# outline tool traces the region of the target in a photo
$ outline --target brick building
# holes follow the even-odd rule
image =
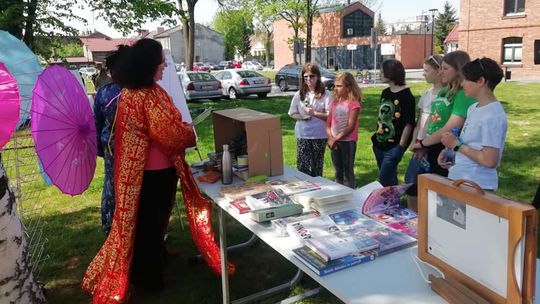
[[[319,9],[320,15],[313,20],[312,43],[312,61],[317,63],[326,68],[333,69],[336,65],[341,69],[373,69],[374,53],[370,46],[371,42],[370,33],[374,23],[374,12],[357,1],[347,6],[336,6]],[[432,36],[423,34],[403,34],[397,35],[382,36],[378,38],[378,52],[377,63],[384,59],[394,58],[401,61],[406,68],[422,68],[423,60],[431,50]],[[281,19],[274,22],[274,53],[275,67],[278,68],[294,62],[294,56],[292,46],[287,42],[293,35],[293,31],[286,20]],[[305,33],[300,32],[301,37],[305,39]],[[302,62],[306,58],[301,53]]]
[[[459,48],[469,53],[472,59],[485,56],[495,60],[512,72],[512,79],[540,79],[540,1],[536,0],[461,0],[460,7],[459,42]]]

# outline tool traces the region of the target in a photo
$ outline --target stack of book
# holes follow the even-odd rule
[[[375,259],[378,254],[379,242],[371,238],[359,235],[354,231],[341,231],[337,225],[327,216],[323,216],[291,224],[295,230],[288,232],[304,240],[304,246],[299,248],[293,249],[293,254],[303,263],[317,274],[322,276],[366,262]]]
[[[352,201],[354,190],[345,186],[337,184],[332,184],[330,185],[322,185],[321,189],[297,194],[292,196],[294,200],[301,204],[307,209],[315,209],[322,213],[329,213],[337,210],[341,210],[353,208],[354,204]]]
[[[417,241],[416,239],[406,234],[388,227],[385,225],[365,216],[358,210],[353,209],[331,214],[329,216],[341,230],[347,230],[354,234],[375,239],[379,244],[379,255],[381,256],[406,248],[416,245]]]

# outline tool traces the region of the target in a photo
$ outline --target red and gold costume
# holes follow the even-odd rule
[[[83,289],[93,294],[93,303],[123,303],[127,301],[136,228],[139,199],[146,160],[151,141],[159,143],[174,165],[180,178],[185,206],[191,232],[196,245],[210,267],[215,273],[220,274],[220,263],[219,248],[215,241],[211,225],[211,201],[200,194],[184,156],[186,148],[194,146],[196,140],[193,128],[188,124],[182,122],[182,117],[163,88],[156,84],[151,87],[137,90],[123,89],[118,105],[115,130],[114,180],[116,207],[110,234],[102,247],[87,269],[82,284]],[[229,273],[234,272],[234,265],[228,264]]]

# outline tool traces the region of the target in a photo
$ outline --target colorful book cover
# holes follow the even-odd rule
[[[245,200],[247,205],[253,210],[264,209],[269,208],[276,207],[287,204],[293,204],[295,203],[290,197],[283,193],[283,191],[279,189],[275,189],[270,191],[251,195],[246,196]]]
[[[408,220],[417,218],[417,213],[412,210],[406,208],[402,208],[398,206],[390,207],[386,209],[381,210],[377,212],[373,212],[366,215],[376,220],[385,224],[389,224]]]
[[[293,250],[293,254],[310,269],[320,276],[324,276],[356,265],[374,260],[378,253],[374,250],[347,256],[328,262],[323,259],[307,246],[304,246]]]
[[[362,214],[369,214],[375,212],[379,212],[390,207],[399,206],[401,196],[405,193],[405,191],[413,184],[404,184],[402,185],[389,186],[377,189],[371,192],[371,193],[363,204],[362,209]]]
[[[305,245],[314,251],[326,261],[329,261],[337,259],[350,255],[371,250],[378,249],[379,243],[372,238],[352,233],[349,231],[341,231],[325,236],[309,239],[305,241]]]
[[[417,241],[416,239],[408,235],[392,229],[387,227],[383,225],[380,225],[380,228],[360,234],[366,236],[373,238],[379,243],[379,255],[382,256],[396,251],[416,245]]]
[[[234,210],[240,214],[243,214],[248,212],[252,210],[251,209],[246,203],[246,202],[245,198],[240,198],[230,202],[230,204],[233,210]]]
[[[416,219],[412,219],[394,223],[389,224],[388,227],[399,231],[417,239],[418,231],[417,233],[417,228],[418,224],[417,223],[417,219],[415,218]]]
[[[377,228],[380,224],[366,216],[362,214],[359,210],[355,209],[351,209],[330,214],[329,216],[341,230],[355,229],[358,230],[372,230]]]

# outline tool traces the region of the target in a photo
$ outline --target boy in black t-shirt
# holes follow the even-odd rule
[[[387,60],[382,63],[381,80],[389,85],[381,94],[379,113],[377,123],[377,129],[371,138],[373,145],[373,149],[379,170],[379,181],[383,186],[398,185],[397,172],[397,167],[403,155],[410,143],[412,133],[415,123],[415,99],[409,88],[405,86],[405,71],[403,65],[398,60]]]

